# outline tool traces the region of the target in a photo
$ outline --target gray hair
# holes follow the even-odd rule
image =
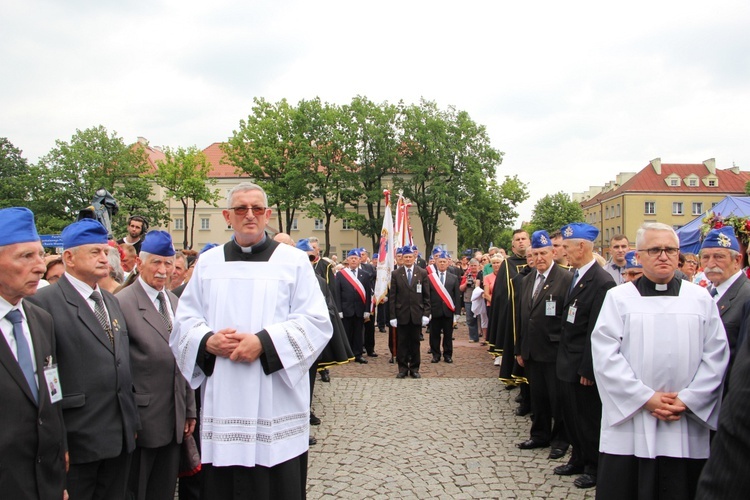
[[[242,182],[231,189],[227,195],[227,209],[232,208],[232,202],[234,195],[239,193],[251,191],[259,191],[262,193],[264,200],[264,206],[268,208],[268,199],[266,194],[263,188],[255,183],[247,182]]]
[[[479,265],[479,261],[475,258],[471,258],[469,262],[469,264],[475,264]]]
[[[124,272],[121,266],[120,259],[119,251],[115,248],[110,248],[108,252],[108,261],[111,268],[109,274],[109,276],[117,282],[121,284],[124,280]]]
[[[673,227],[664,223],[654,222],[649,222],[641,225],[636,234],[636,249],[642,249],[645,238],[645,233],[648,231],[663,231],[671,233],[677,247],[679,247],[679,239]]]

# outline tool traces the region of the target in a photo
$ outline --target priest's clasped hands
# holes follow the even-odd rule
[[[663,421],[676,421],[680,419],[683,412],[687,410],[686,406],[678,397],[678,393],[674,392],[664,392],[656,391],[649,400],[645,403],[644,408],[650,411],[652,416]]]
[[[206,343],[206,350],[210,353],[220,357],[228,358],[232,361],[239,362],[251,362],[256,360],[262,354],[263,350],[262,344],[255,334],[239,333],[233,328],[226,328],[212,334]]]

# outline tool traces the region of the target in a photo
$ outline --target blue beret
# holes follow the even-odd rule
[[[213,248],[217,247],[218,245],[214,243],[208,243],[200,250],[199,255],[200,255],[204,253]]]
[[[642,264],[638,260],[636,256],[636,251],[628,251],[625,256],[626,263],[625,268],[627,269],[638,268],[642,268]]]
[[[352,249],[347,253],[347,257],[356,256],[356,257],[360,257],[360,250],[356,248],[353,248],[355,249]]]
[[[396,249],[396,254],[398,255],[402,255],[403,253],[403,247],[399,247],[397,248]]]
[[[450,257],[447,251],[440,251],[439,253],[435,255],[436,258],[445,259],[449,259]]]
[[[551,246],[551,239],[547,231],[543,230],[536,231],[532,234],[531,243],[531,247],[537,249]]]
[[[62,235],[63,248],[67,249],[89,244],[107,244],[108,238],[108,234],[106,229],[101,223],[94,219],[88,218],[84,218],[69,225],[62,230]]]
[[[438,254],[444,251],[442,249],[441,247],[435,247],[432,252],[433,255]]]
[[[2,227],[2,231],[0,231],[0,246],[9,245],[17,243],[33,242],[41,240],[36,230],[33,213],[29,209],[21,207],[12,207],[0,210],[0,227]]]
[[[718,229],[713,229],[709,231],[702,243],[701,249],[708,248],[723,248],[737,251],[738,253],[740,250],[739,244],[735,235],[733,227],[729,226],[725,226]]]
[[[363,248],[359,248],[360,255],[362,253],[369,253],[366,248],[362,247]]]
[[[402,253],[403,255],[412,254],[414,253],[415,247],[414,247],[407,245],[402,248]]]
[[[467,257],[471,257],[473,254],[472,250],[470,249],[466,249],[463,253],[462,255]]]
[[[376,260],[379,258],[379,254],[377,253],[373,253],[372,257],[375,261]]]
[[[561,231],[563,239],[582,239],[594,242],[599,234],[599,229],[588,224],[582,223],[572,223],[562,227]]]
[[[141,247],[141,251],[144,252],[164,257],[170,257],[176,254],[170,234],[164,231],[150,231],[146,236]]]
[[[303,238],[298,240],[295,246],[296,248],[306,252],[310,251],[314,251],[314,250],[310,243],[308,238]]]

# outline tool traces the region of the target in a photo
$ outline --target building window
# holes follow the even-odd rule
[[[621,213],[621,208],[619,202],[616,206],[616,216],[619,217],[620,217]]]
[[[708,186],[711,187],[715,187],[716,185],[716,180],[712,179],[711,178],[708,182]]]
[[[703,203],[701,202],[693,202],[692,205],[692,215],[699,215],[703,213]]]
[[[324,230],[325,228],[323,219],[314,219],[314,230]]]
[[[644,213],[648,215],[652,215],[655,214],[655,202],[653,202],[647,201],[646,203],[645,201],[645,206]]]
[[[675,215],[683,215],[683,203],[681,202],[673,202],[673,207],[672,214]]]
[[[184,220],[181,218],[175,218],[173,222],[174,222],[174,230],[184,230]]]
[[[206,217],[200,219],[200,230],[209,230],[210,228],[210,218]]]
[[[693,178],[690,178],[688,182],[689,187],[696,187],[697,185],[697,179]]]
[[[341,252],[341,262],[345,262],[347,258],[347,255],[350,249],[343,249]]]
[[[674,178],[673,178],[671,179],[670,180],[670,186],[674,187],[679,186],[679,180]]]
[[[718,203],[719,202],[712,202],[711,206],[712,210]]]
[[[605,234],[606,240],[609,240],[609,228],[606,228],[605,230]]]
[[[621,226],[617,226],[617,230],[616,234],[621,234]]]
[[[352,229],[350,221],[347,219],[343,219],[342,222],[342,229],[344,230],[348,230]]]
[[[293,218],[290,230],[298,230],[298,220],[297,218]]]

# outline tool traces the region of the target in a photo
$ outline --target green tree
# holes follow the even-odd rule
[[[455,221],[461,206],[472,202],[477,193],[485,189],[495,177],[497,166],[501,163],[502,153],[491,147],[485,127],[475,123],[465,111],[458,111],[452,106],[445,110],[440,110],[435,102],[422,100],[419,104],[403,107],[403,138],[400,152],[402,159],[401,177],[394,179],[394,184],[403,189],[404,195],[413,202],[420,217],[427,250],[434,246],[435,235],[439,229],[438,218],[442,212]]]
[[[0,185],[0,208],[16,206],[29,206],[31,201],[32,187],[38,181],[31,176],[31,169],[26,158],[21,157],[22,151],[14,146],[7,138],[0,138],[0,178],[4,179]]]
[[[583,211],[579,203],[572,201],[569,195],[561,191],[552,195],[546,195],[537,202],[533,210],[529,230],[534,231],[543,229],[551,232],[559,229],[566,224],[576,222],[583,222],[584,218]]]
[[[355,213],[348,216],[352,226],[365,236],[369,237],[373,248],[378,244],[383,221],[384,199],[383,195],[384,181],[397,169],[399,162],[398,151],[400,140],[399,134],[400,126],[400,116],[398,106],[387,103],[376,104],[364,97],[356,96],[350,104],[341,108],[344,116],[344,148],[346,156],[356,163],[355,176],[348,196],[350,205],[355,208]],[[360,202],[365,205],[366,215],[357,213]]]
[[[528,190],[526,185],[519,180],[517,176],[510,177],[506,176],[502,184],[498,184],[494,178],[489,181],[485,189],[477,189],[470,203],[466,203],[460,206],[457,212],[456,221],[458,228],[458,236],[459,248],[477,248],[488,249],[490,242],[499,246],[504,234],[504,230],[511,228],[513,223],[518,217],[515,207],[528,198]]]
[[[255,98],[252,112],[246,120],[242,120],[238,129],[223,147],[229,163],[235,165],[239,171],[248,175],[266,191],[270,205],[276,208],[279,224],[279,231],[283,232],[291,227],[296,213],[310,201],[310,192],[309,185],[312,181],[313,170],[309,158],[310,145],[304,131],[298,128],[305,120],[299,118],[299,111],[284,99],[274,104],[260,98]]]
[[[165,148],[165,160],[157,161],[157,168],[154,176],[155,182],[166,190],[169,196],[181,202],[183,209],[183,219],[186,223],[186,228],[184,232],[183,248],[192,248],[194,241],[195,211],[198,203],[203,202],[216,206],[216,202],[219,198],[218,193],[210,187],[216,185],[216,180],[208,177],[211,167],[204,153],[194,146],[186,148],[179,147],[175,150],[169,148]],[[192,209],[190,221],[188,226],[188,211],[192,203]]]
[[[32,195],[39,219],[44,230],[58,232],[76,218],[79,210],[89,206],[97,189],[105,188],[120,202],[124,202],[124,207],[112,221],[114,234],[122,234],[125,230],[127,217],[134,214],[130,209],[138,210],[137,214],[146,217],[152,225],[160,224],[168,219],[165,206],[151,200],[152,194],[147,175],[149,168],[144,149],[136,147],[128,147],[115,132],[109,133],[102,125],[83,130],[77,130],[69,142],[57,140],[53,149],[41,159],[33,171],[39,181]]]

